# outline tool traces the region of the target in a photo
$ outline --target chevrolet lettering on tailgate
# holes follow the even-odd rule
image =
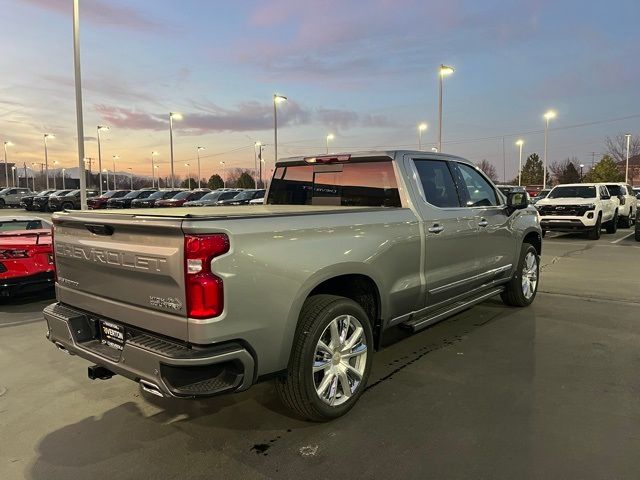
[[[162,272],[167,263],[167,259],[162,257],[136,254],[131,252],[121,251],[110,249],[90,247],[88,248],[61,242],[56,242],[55,249],[56,256],[74,258],[90,261],[96,263],[123,267],[138,270]]]

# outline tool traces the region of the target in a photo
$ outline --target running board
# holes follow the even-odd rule
[[[400,324],[401,327],[411,329],[414,333],[456,314],[504,291],[504,287],[498,287],[485,292],[478,296],[458,301],[442,309],[436,311],[426,316],[419,317]]]

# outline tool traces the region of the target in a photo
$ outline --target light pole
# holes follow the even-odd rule
[[[441,64],[439,71],[439,118],[438,141],[438,152],[442,152],[442,138],[443,116],[443,85],[444,77],[452,74],[456,71],[453,67]]]
[[[197,161],[198,181],[198,188],[201,188],[201,172],[200,155],[200,151],[205,150],[205,147],[199,146],[197,148]]]
[[[630,146],[631,134],[625,134],[626,142],[626,158],[625,179],[625,183],[628,183],[629,161],[630,153]]]
[[[422,132],[426,131],[428,127],[429,126],[425,123],[420,123],[417,128],[418,132],[418,146],[419,146],[418,150],[422,150]]]
[[[9,146],[14,145],[9,141],[4,141],[3,144],[4,148],[4,152],[5,172],[5,184],[7,188],[9,187],[8,176],[8,169],[7,150],[7,146]]]
[[[334,139],[336,137],[332,134],[328,134],[327,136],[326,134],[326,154],[329,154],[329,141]]]
[[[262,151],[265,145],[258,141],[259,142],[256,142],[254,146],[257,147],[257,161],[259,169],[259,174],[256,172],[261,183],[261,187],[264,187],[264,185],[262,177],[262,166],[263,164]],[[255,148],[254,151],[255,153]]]
[[[580,169],[580,183],[584,182],[583,181],[583,172],[584,164],[581,164],[579,165]]]
[[[33,164],[32,162],[32,175],[33,191],[36,192],[35,183],[35,166],[38,165],[34,162]],[[27,180],[27,185],[28,183],[28,178]]]
[[[152,175],[152,188],[156,187],[155,186],[155,171],[156,167],[155,164],[154,157],[158,155],[158,152],[156,151],[152,151],[151,154]]]
[[[57,181],[55,172],[54,171],[54,176],[53,180],[54,184],[53,186],[54,190],[57,190]],[[60,163],[58,161],[54,161],[53,164],[55,170],[55,166]]]
[[[128,167],[128,168],[130,175],[130,190],[133,190],[133,176],[132,167]]]
[[[113,189],[115,190],[117,189],[116,180],[116,163],[115,161],[120,158],[118,155],[113,155],[112,158],[112,164],[113,168],[112,172],[113,178]],[[107,184],[108,186],[108,182],[107,180]]]
[[[187,166],[188,176],[188,189],[191,190],[191,184],[190,169],[190,165],[189,163],[185,163],[186,168]]]
[[[47,140],[48,138],[53,139],[56,137],[52,134],[46,133],[44,135],[43,133],[44,142],[45,164],[46,185],[46,189],[49,189],[49,184],[48,163],[48,151]],[[74,4],[75,6],[75,1]]]
[[[222,181],[223,179],[223,188],[225,188],[226,184],[226,178],[225,167],[225,163],[224,161],[220,161],[220,165],[222,166],[223,174]]]
[[[106,175],[106,188],[108,191],[109,187],[109,176],[108,169],[105,168],[103,171]]]
[[[278,145],[278,137],[277,132],[278,128],[277,113],[277,105],[287,100],[287,97],[277,94],[273,95],[274,119],[274,165],[278,159],[278,151],[277,153]]]
[[[80,210],[87,210],[85,165],[84,136],[82,95],[81,78],[80,47],[79,24],[79,0],[73,0],[73,38],[75,85],[76,115],[78,150],[78,157],[80,197]]]
[[[110,130],[110,127],[102,125],[97,125],[97,140],[98,150],[99,184],[99,191],[101,196],[103,192],[102,179],[102,173],[101,150],[101,142],[100,131],[106,131]]]
[[[171,174],[171,187],[173,188],[175,187],[174,164],[173,137],[173,120],[180,120],[183,118],[181,114],[174,112],[169,112],[170,132],[170,152]]]
[[[519,148],[519,158],[518,179],[518,185],[521,186],[522,182],[521,183],[522,163],[522,154],[524,142],[522,139],[516,140],[516,144]]]
[[[12,187],[16,187],[16,165],[12,166]]]
[[[65,180],[66,174],[66,170],[64,167],[62,170],[62,182],[63,190],[67,189],[66,188],[66,178]],[[100,177],[101,179],[101,176]]]
[[[158,177],[157,186],[158,189],[160,189],[160,177]],[[160,167],[158,165],[154,165],[154,169],[156,170]]]
[[[543,189],[546,189],[548,157],[547,158],[548,142],[548,137],[549,121],[557,116],[556,112],[552,110],[548,110],[544,115],[545,122],[544,141],[544,155],[543,178]]]

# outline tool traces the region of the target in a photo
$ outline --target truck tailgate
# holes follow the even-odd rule
[[[132,214],[106,214],[87,212],[68,212],[54,215],[54,246],[57,274],[57,296],[59,301],[126,324],[132,325],[182,340],[188,340],[184,279],[184,238],[181,228],[182,218],[156,217]]]

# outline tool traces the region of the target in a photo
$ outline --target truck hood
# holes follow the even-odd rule
[[[547,198],[539,200],[537,203],[536,201],[536,206],[553,205],[586,205],[595,203],[598,200],[594,198],[554,198],[552,199]]]

